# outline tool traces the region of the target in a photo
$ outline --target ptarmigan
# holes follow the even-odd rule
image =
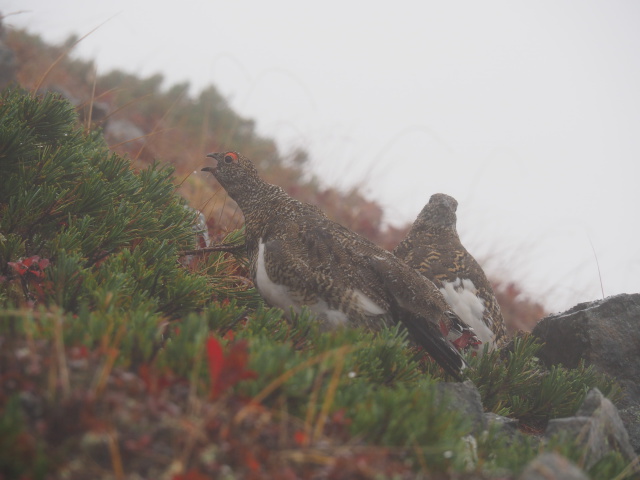
[[[211,172],[242,211],[245,219],[247,251],[252,279],[261,296],[272,306],[299,311],[306,305],[326,327],[347,326],[364,326],[375,329],[401,322],[408,330],[411,338],[431,355],[447,373],[458,379],[466,364],[453,342],[461,338],[475,338],[473,332],[452,312],[442,295],[433,283],[405,264],[392,254],[328,218],[317,207],[297,201],[278,187],[262,180],[252,162],[236,152],[207,154],[217,162],[216,166],[201,169]]]
[[[453,197],[440,193],[432,195],[429,202],[421,211],[406,237],[393,251],[395,255],[434,283],[439,288],[448,304],[461,319],[474,330],[478,338],[491,349],[501,345],[506,339],[506,331],[500,308],[490,283],[481,267],[461,243],[456,228],[456,212],[458,203]]]

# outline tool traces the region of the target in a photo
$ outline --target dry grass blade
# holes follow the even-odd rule
[[[96,398],[100,396],[107,384],[108,378],[112,371],[119,354],[118,346],[120,345],[127,331],[126,326],[122,325],[118,328],[111,346],[107,340],[108,334],[103,335],[102,347],[106,354],[106,358],[99,375],[92,388],[93,394]]]
[[[73,49],[77,45],[83,40],[100,28],[105,24],[111,20],[115,16],[112,16],[90,31],[86,34],[81,37],[63,51],[54,61],[47,69],[41,77],[35,86],[33,90],[34,93],[38,91],[41,87],[44,81],[49,74],[61,60],[69,54]]]
[[[314,429],[312,441],[318,440],[324,430],[330,408],[333,403],[337,389],[344,366],[345,355],[351,347],[349,346],[343,346],[336,351],[336,364],[328,386],[326,395]]]
[[[160,129],[159,127],[173,109],[183,97],[184,91],[175,97],[175,99],[167,109],[163,115],[156,123],[154,127],[151,132],[143,137],[148,137],[167,130],[168,129]],[[133,159],[137,161],[144,150],[147,144],[143,144]]]
[[[640,456],[636,456],[636,458],[618,475],[611,480],[621,480],[637,478],[640,476]]]
[[[605,297],[604,289],[603,285],[602,276],[598,259],[595,248],[592,242],[590,237],[588,235],[589,242],[591,246],[594,256],[596,263],[596,264],[598,271],[601,290],[603,300]]]
[[[319,395],[322,385],[325,376],[319,373],[315,378],[309,401],[307,405],[307,411],[305,416],[304,429],[305,434],[303,440],[304,441],[300,443],[304,446],[309,446],[311,439],[311,426],[315,413]]]
[[[225,208],[227,203],[228,195],[224,194],[226,195],[223,198],[223,202],[222,206],[218,220],[217,224],[222,224],[222,220]]]
[[[63,398],[65,399],[69,398],[71,390],[69,372],[66,360],[63,332],[64,322],[64,318],[61,313],[54,321],[54,341],[60,379],[60,383],[62,390]]]
[[[108,446],[111,458],[114,475],[117,480],[121,480],[125,478],[122,459],[118,442],[118,437],[116,429],[110,431],[108,435]]]
[[[89,105],[89,111],[87,117],[87,123],[85,131],[88,135],[91,129],[91,123],[95,98],[95,93],[97,81],[97,68],[94,68],[93,73],[93,78],[91,94]]]
[[[310,358],[280,375],[269,384],[251,400],[251,402],[240,410],[234,417],[234,423],[239,423],[249,414],[255,405],[260,403],[272,393],[290,379],[297,373],[313,365],[320,363],[334,355],[338,354],[343,357],[347,354],[354,351],[357,347],[349,345],[322,353]]]

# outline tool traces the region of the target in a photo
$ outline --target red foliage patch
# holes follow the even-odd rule
[[[294,434],[293,438],[295,443],[299,446],[304,446],[308,445],[309,441],[309,436],[304,431],[300,430],[299,430],[294,433]]]
[[[176,376],[169,370],[162,372],[158,372],[151,366],[147,364],[142,364],[138,370],[138,375],[143,382],[147,391],[153,394],[157,394],[178,382],[183,380]]]
[[[31,256],[33,257],[26,258],[17,262],[8,262],[8,265],[19,275],[23,277],[29,275],[36,278],[43,279],[45,275],[43,269],[50,265],[50,261],[47,259],[42,259],[38,256]]]
[[[26,297],[33,300],[34,298],[30,293],[30,288],[35,292],[35,299],[40,301],[44,300],[47,291],[51,290],[52,286],[51,282],[45,280],[45,274],[44,269],[50,265],[49,259],[42,259],[37,255],[20,260],[17,262],[8,262],[8,264],[19,277],[21,279],[24,292]]]
[[[225,391],[243,380],[256,378],[257,374],[247,368],[248,356],[247,341],[241,341],[231,344],[229,347],[226,355],[224,355],[221,345],[215,337],[211,336],[207,339],[206,346],[208,358],[209,371],[211,380],[211,390],[210,395],[212,399],[216,399]]]
[[[209,476],[201,473],[195,469],[191,469],[184,474],[174,475],[171,480],[211,480]]]

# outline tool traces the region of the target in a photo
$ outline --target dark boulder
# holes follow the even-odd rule
[[[549,316],[541,320],[532,332],[546,344],[539,352],[540,359],[548,366],[560,364],[570,368],[576,367],[581,360],[616,379],[623,389],[623,395],[616,402],[616,406],[630,436],[630,441],[636,452],[640,451],[640,294],[622,294],[598,301],[579,304],[565,312]]]
[[[579,304],[565,312],[549,316],[541,320],[532,332],[544,341],[545,345],[540,352],[540,358],[548,365],[562,364],[567,367],[575,368],[583,358],[590,364],[594,364],[600,370],[623,381],[630,381],[636,389],[640,380],[640,294],[622,294],[598,301]]]

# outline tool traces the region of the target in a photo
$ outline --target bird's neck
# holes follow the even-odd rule
[[[237,193],[231,190],[227,190],[230,195],[238,205],[244,216],[247,233],[251,232],[255,235],[259,235],[261,228],[275,219],[284,215],[290,216],[296,209],[292,206],[301,203],[291,197],[281,188],[275,185],[270,184],[260,179],[256,179],[256,181],[241,186],[241,191]]]
[[[419,239],[426,236],[430,237],[439,238],[445,238],[453,236],[457,236],[455,228],[450,226],[428,224],[430,225],[414,225],[407,236],[413,239]]]

